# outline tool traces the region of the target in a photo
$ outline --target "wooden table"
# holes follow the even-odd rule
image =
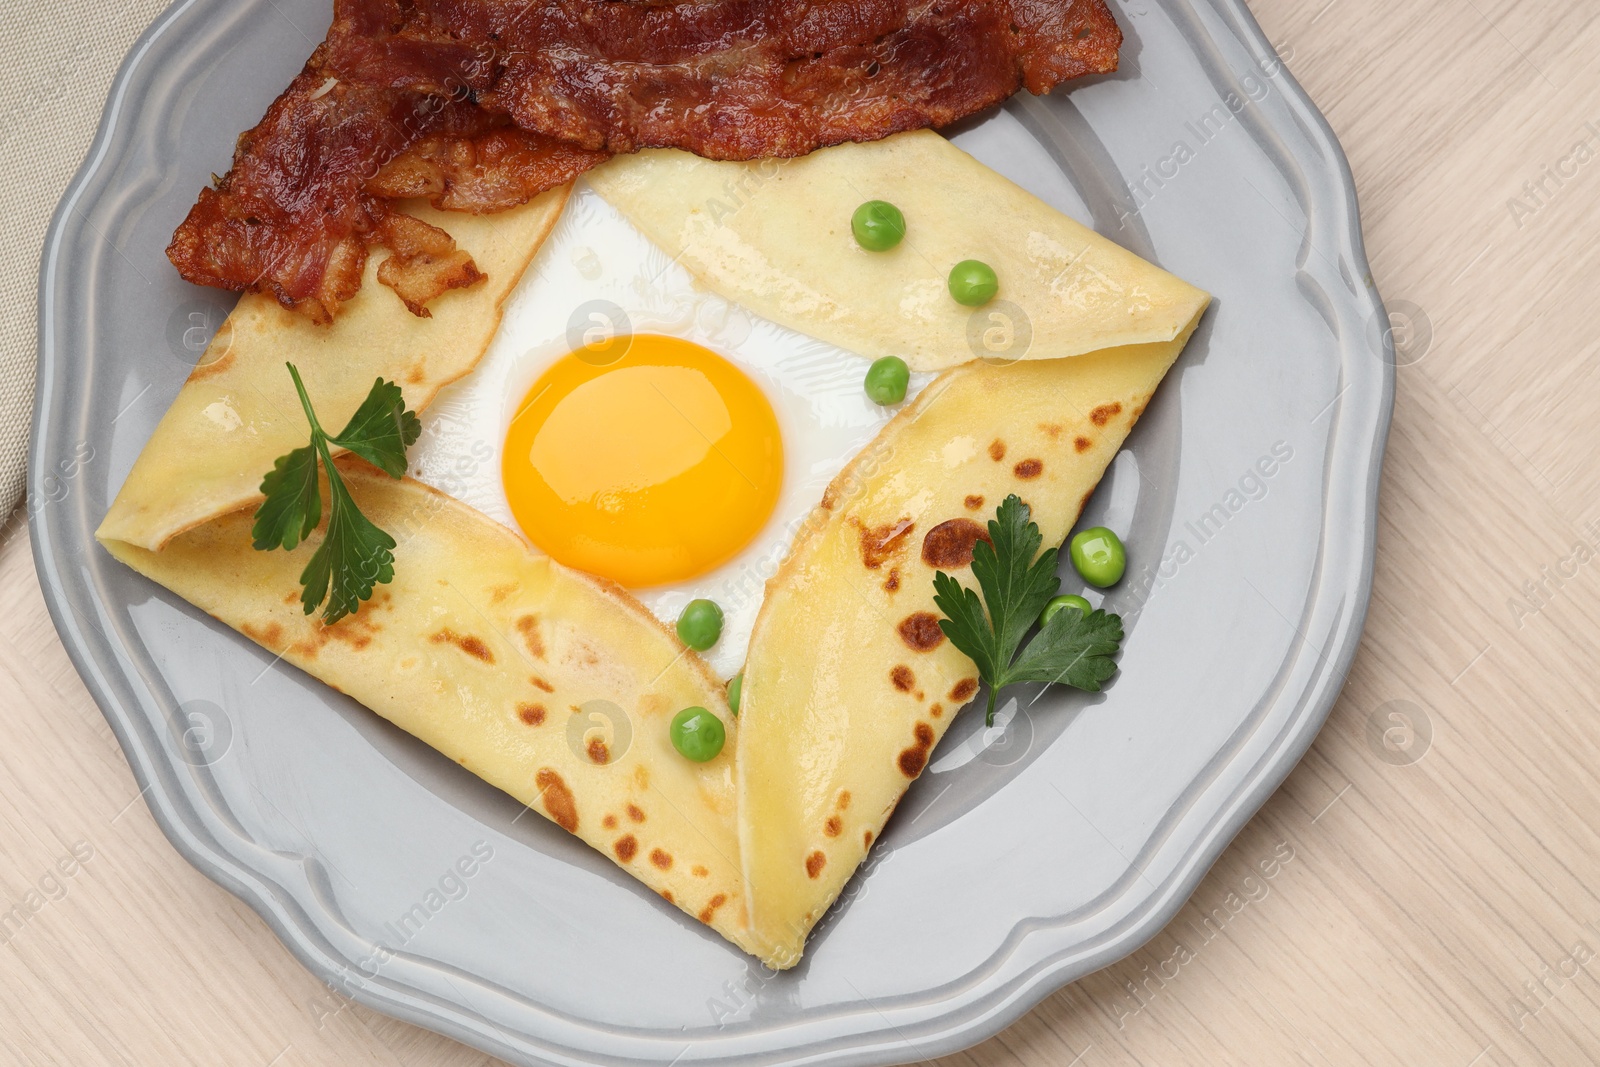
[[[1600,651],[1600,369],[1596,330],[1583,324],[1600,301],[1600,8],[1590,0],[1257,0],[1259,20],[1342,138],[1358,181],[1374,275],[1392,308],[1405,314],[1394,426],[1384,474],[1375,593],[1364,641],[1343,695],[1310,754],[1222,858],[1176,921],[1136,955],[1054,995],[1018,1025],[946,1063],[993,1065],[1576,1064],[1600,1061]],[[188,866],[159,833],[104,722],[75,675],[46,618],[22,523],[14,517],[0,548],[0,700],[7,727],[0,753],[0,911],[35,891],[42,903],[21,928],[0,928],[0,1044],[7,1062],[32,1064],[383,1065],[461,1067],[491,1062],[483,1054],[342,1000],[303,970],[250,910]],[[106,88],[104,78],[60,86],[86,118],[72,130],[85,142]],[[142,0],[98,31],[131,37],[161,4]]]

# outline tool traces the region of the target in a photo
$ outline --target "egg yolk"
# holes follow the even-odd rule
[[[706,573],[732,558],[757,535],[774,510],[783,479],[783,448],[775,414],[761,389],[729,361],[690,341],[657,335],[635,335],[563,355],[533,385],[507,429],[501,475],[512,514],[528,538],[560,563],[637,588],[679,581]],[[614,350],[620,340],[629,341],[620,359]]]

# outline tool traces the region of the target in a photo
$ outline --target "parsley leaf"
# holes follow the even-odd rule
[[[1065,684],[1091,692],[1099,692],[1101,685],[1117,670],[1113,658],[1119,649],[1123,634],[1120,616],[1097,609],[1086,616],[1075,610],[1062,609],[1056,613],[1012,665],[1009,677],[1013,682],[1040,682]]]
[[[956,647],[975,661],[981,678],[987,681],[1000,677],[1007,665],[1007,658],[999,648],[977,593],[964,587],[954,578],[940,570],[935,575],[935,605],[947,616],[939,622],[940,628]]]
[[[299,577],[304,590],[301,599],[306,614],[312,614],[327,596],[328,602],[323,614],[323,622],[331,624],[346,615],[358,611],[362,602],[370,598],[375,585],[392,581],[394,539],[362,514],[335,472],[329,482],[330,500],[328,525],[324,539]]]
[[[336,437],[328,436],[321,426],[295,366],[287,365],[311,429],[310,444],[279,457],[260,485],[265,499],[255,513],[251,536],[256,550],[293,549],[320,523],[322,507],[318,481],[319,466],[329,485],[328,525],[323,539],[300,576],[305,614],[311,614],[326,600],[322,618],[329,625],[358,610],[377,585],[392,581],[395,540],[362,514],[333,463],[330,444],[345,448],[397,479],[408,469],[405,448],[416,440],[422,427],[415,413],[406,409],[400,387],[379,377],[343,431]]]
[[[272,471],[264,477],[260,490],[266,497],[255,514],[252,534],[254,547],[260,551],[280,547],[291,550],[313,530],[321,519],[321,508],[316,455],[312,447],[302,447],[278,458]]]
[[[341,446],[358,455],[394,478],[401,478],[407,469],[406,448],[417,440],[422,429],[418,415],[406,409],[400,387],[379,377],[375,382],[366,399],[340,434],[329,439],[329,443]]]
[[[1043,540],[1027,506],[1015,495],[1009,495],[988,525],[990,540],[976,543],[971,566],[983,597],[942,571],[935,574],[935,604],[945,616],[938,625],[955,647],[973,659],[989,691],[986,723],[992,727],[999,690],[1015,682],[1062,683],[1093,692],[1117,669],[1113,659],[1123,636],[1120,616],[1097,610],[1085,615],[1073,609],[1056,612],[1018,657],[1018,647],[1060,585],[1056,571],[1058,551],[1053,548],[1037,554]]]

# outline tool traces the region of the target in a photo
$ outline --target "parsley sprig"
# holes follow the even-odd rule
[[[1095,693],[1117,668],[1112,658],[1118,650],[1123,634],[1120,616],[1097,609],[1086,615],[1072,608],[1057,611],[1018,655],[1017,647],[1061,585],[1056,573],[1058,550],[1053,548],[1036,556],[1043,540],[1037,525],[1030,520],[1030,508],[1017,495],[1009,495],[987,526],[992,544],[981,540],[975,545],[971,567],[984,597],[942,571],[935,574],[935,603],[945,616],[938,625],[956,648],[975,660],[981,680],[989,687],[986,725],[993,726],[997,695],[1002,688],[1017,682],[1061,683]]]
[[[333,462],[330,446],[346,448],[398,480],[407,470],[406,447],[415,442],[422,429],[417,414],[406,409],[400,386],[379,377],[343,431],[330,437],[319,422],[298,371],[286,363],[311,428],[310,443],[278,458],[259,486],[266,498],[255,512],[252,536],[256,550],[293,549],[321,522],[322,504],[319,486],[319,464],[328,481],[329,513],[326,535],[300,576],[303,609],[308,616],[327,600],[322,619],[328,625],[357,610],[371,596],[375,585],[392,581],[394,539],[361,514]]]

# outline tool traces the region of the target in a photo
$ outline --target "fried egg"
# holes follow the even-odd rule
[[[582,181],[555,230],[506,304],[502,325],[483,360],[470,374],[445,389],[422,415],[423,433],[411,451],[411,474],[518,531],[540,550],[567,565],[620,583],[670,626],[690,599],[712,599],[724,610],[723,636],[705,657],[725,679],[741,669],[764,589],[829,482],[898,410],[873,404],[862,391],[867,360],[769,321],[695,286],[692,277]],[[933,376],[913,375],[907,401]]]

